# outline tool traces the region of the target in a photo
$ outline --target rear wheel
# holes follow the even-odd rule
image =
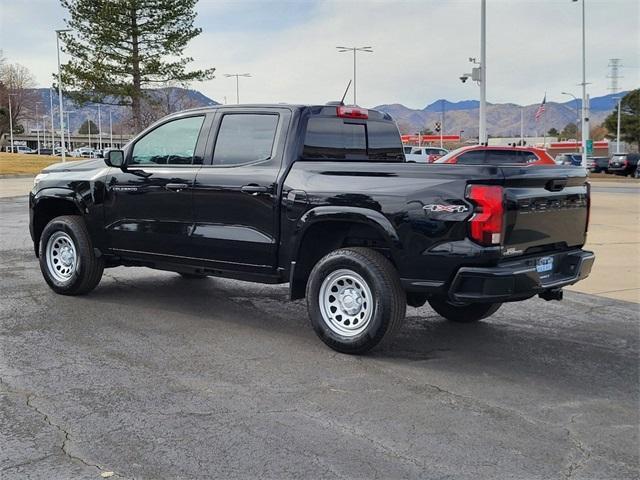
[[[102,258],[96,257],[84,220],[79,216],[61,216],[53,219],[45,227],[40,238],[39,251],[39,262],[42,273],[49,286],[57,293],[67,295],[79,295],[87,293],[94,289],[100,281],[104,270],[104,263]]]
[[[502,303],[482,303],[460,304],[455,303],[443,298],[431,298],[429,301],[430,306],[441,316],[451,321],[459,323],[470,323],[478,321],[488,317],[495,313],[501,307]]]
[[[322,341],[333,349],[343,353],[360,354],[390,341],[399,328],[405,316],[406,308],[406,298],[396,271],[390,261],[378,252],[364,248],[349,248],[334,251],[322,258],[314,267],[308,280],[306,296],[309,315],[312,326]]]

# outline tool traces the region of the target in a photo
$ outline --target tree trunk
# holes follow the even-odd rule
[[[141,99],[142,95],[140,69],[139,45],[138,38],[137,9],[134,1],[130,13],[131,17],[132,37],[132,75],[133,79],[132,104],[132,113],[135,131],[135,133],[139,133],[142,129],[141,106]]]

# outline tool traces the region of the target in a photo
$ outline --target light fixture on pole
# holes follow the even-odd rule
[[[224,74],[224,76],[228,78],[233,77],[237,78],[236,79],[236,90],[237,104],[239,104],[239,77],[251,77],[251,73],[242,73],[244,74],[235,73],[233,74]]]
[[[355,106],[357,104],[356,95],[356,77],[357,79],[356,70],[356,56],[357,52],[373,53],[372,47],[343,47],[339,46],[335,48],[337,48],[340,53],[353,52],[353,102]]]
[[[66,161],[65,149],[64,144],[64,120],[63,109],[62,86],[61,70],[60,59],[60,33],[68,32],[72,29],[57,29],[56,32],[57,54],[58,70],[58,85],[60,117],[61,147],[62,162]]]
[[[13,93],[14,94],[10,93],[8,94],[9,112],[10,134],[10,143],[11,153],[15,153],[14,150],[13,129],[12,109],[11,102],[11,96],[17,96],[17,94]]]
[[[576,127],[577,131],[580,129],[580,114],[579,101],[577,97],[571,93],[569,92],[561,92],[561,94],[565,95],[570,96],[574,99],[576,106],[575,108],[576,112]],[[575,140],[579,140],[580,137],[579,137]],[[576,132],[579,134],[581,132]]]
[[[589,138],[589,128],[588,124],[589,120],[588,115],[588,102],[586,90],[586,36],[585,13],[585,0],[582,0],[582,80],[581,84],[582,88],[582,111],[581,120],[582,142],[582,159],[581,166],[586,169],[587,165],[587,145]],[[575,4],[578,0],[572,0]]]

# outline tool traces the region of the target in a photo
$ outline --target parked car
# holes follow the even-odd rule
[[[608,157],[587,157],[587,167],[590,172],[595,173],[602,173],[600,172],[609,173],[608,170],[609,159]]]
[[[638,170],[638,163],[640,156],[640,154],[634,153],[621,153],[619,154],[614,154],[609,161],[608,168],[609,172],[617,175],[628,176],[632,176],[640,179],[640,173]]]
[[[9,153],[14,152],[12,153],[29,154],[36,154],[38,150],[35,150],[23,145],[14,145],[12,150],[11,146],[6,147],[5,151]]]
[[[58,146],[54,148],[53,153],[54,156],[61,156],[62,154],[63,148]],[[65,155],[69,155],[70,153],[68,149],[64,148]]]
[[[520,301],[537,295],[546,300],[561,300],[563,287],[588,277],[595,255],[584,250],[589,216],[589,188],[585,170],[566,167],[461,165],[455,168],[441,164],[420,165],[405,162],[400,136],[393,119],[386,113],[343,105],[306,106],[277,104],[273,105],[225,105],[188,110],[165,117],[135,137],[123,150],[111,150],[103,161],[95,159],[49,166],[39,174],[29,196],[30,232],[44,279],[55,292],[66,295],[86,294],[97,286],[106,267],[141,266],[177,272],[189,280],[218,276],[265,283],[288,283],[290,299],[306,298],[311,325],[322,341],[339,352],[361,353],[390,340],[404,321],[406,305],[420,306],[427,302],[442,316],[454,322],[475,322],[494,314],[503,302]]]
[[[71,156],[74,157],[91,158],[95,158],[94,151],[94,149],[90,147],[81,147],[76,149],[71,152]]]
[[[413,146],[409,154],[405,154],[406,159],[408,162],[423,163],[432,163],[439,158],[448,153],[448,150],[434,147],[421,147]]]
[[[525,164],[528,165],[557,165],[544,149],[532,147],[499,147],[476,145],[474,146],[467,146],[457,149],[438,159],[435,163],[475,165],[487,164],[496,165]]]
[[[52,148],[42,147],[40,150],[40,155],[49,155],[47,156],[53,155],[53,150]]]
[[[561,165],[582,166],[582,153],[563,153],[565,154],[560,154],[555,157],[556,164]]]

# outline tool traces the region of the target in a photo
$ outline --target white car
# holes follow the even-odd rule
[[[405,157],[407,162],[424,163],[432,163],[439,158],[450,152],[446,149],[434,147],[411,147],[411,152],[406,154],[406,149],[409,147],[405,147]]]
[[[13,148],[13,153],[29,154],[33,154],[37,153],[37,151],[23,145],[14,145]],[[12,151],[10,146],[9,146],[5,148],[7,152],[11,152]]]
[[[92,158],[94,154],[93,155],[94,150],[92,148],[88,147],[81,147],[72,151],[71,154],[72,157],[77,157]]]

